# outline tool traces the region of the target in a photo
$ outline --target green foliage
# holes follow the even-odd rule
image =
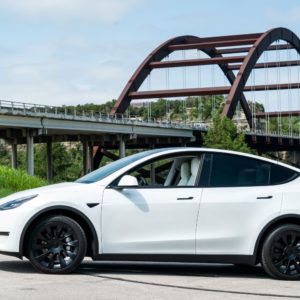
[[[4,189],[0,189],[0,198],[7,196],[15,192],[13,189],[5,188]]]
[[[0,184],[1,190],[0,195],[4,195],[13,192],[15,192],[23,190],[42,186],[47,184],[47,182],[39,177],[33,176],[28,175],[25,171],[12,169],[4,166],[0,166]]]
[[[175,100],[159,99],[150,103],[145,103],[141,106],[136,106],[131,105],[129,108],[130,116],[140,117],[144,120],[148,120],[148,111],[151,106],[151,119],[156,120],[191,121],[207,121],[211,119],[213,109],[217,113],[222,111],[225,101],[224,96],[203,96],[201,97],[188,97],[182,100],[177,99]]]
[[[81,146],[79,143],[68,146],[62,143],[53,143],[52,146],[53,168],[53,182],[69,181],[73,181],[81,176],[82,168],[82,153]],[[36,144],[35,147],[35,174],[40,177],[45,178],[46,172],[46,156],[47,156],[45,144]]]
[[[223,96],[204,96],[200,97],[188,97],[186,101],[187,101],[187,107],[191,107],[192,108],[191,113],[192,120],[198,120],[207,121],[211,119],[213,114],[217,114],[222,112],[225,102],[225,100]]]
[[[299,117],[294,116],[290,118],[288,117],[281,117],[280,121],[279,123],[279,118],[275,117],[269,119],[269,131],[274,132],[281,132],[282,134],[286,134],[288,135],[289,133],[299,135],[300,131],[300,122]],[[262,120],[263,126],[263,127],[267,127],[265,119],[263,122]]]
[[[207,133],[204,137],[204,145],[205,147],[221,149],[231,150],[244,152],[249,153],[253,152],[247,145],[243,134],[237,132],[237,129],[233,121],[225,117],[223,118],[217,113],[213,118],[213,122]]]
[[[10,165],[11,161],[10,163],[10,156],[7,148],[4,142],[2,141],[0,141],[0,165]]]
[[[88,103],[82,105],[72,106],[63,106],[57,109],[60,112],[68,111],[68,112],[72,111],[76,111],[77,114],[90,113],[90,112],[97,113],[108,113],[108,115],[116,102],[116,101],[114,98],[113,100],[105,102],[104,104],[100,104]]]

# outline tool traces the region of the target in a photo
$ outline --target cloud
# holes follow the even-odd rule
[[[143,0],[66,0],[14,0],[10,1],[4,0],[0,0],[0,8],[9,10],[14,13],[24,18],[30,18],[39,20],[50,19],[55,19],[66,20],[73,19],[96,20],[100,22],[111,24],[116,22],[132,8],[145,1]]]

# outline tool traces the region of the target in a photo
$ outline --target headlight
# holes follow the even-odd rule
[[[6,210],[13,209],[18,207],[24,203],[38,196],[38,194],[34,194],[36,195],[31,195],[15,199],[5,203],[1,205],[0,206],[0,210]]]

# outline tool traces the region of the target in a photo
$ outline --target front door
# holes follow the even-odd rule
[[[102,209],[102,231],[103,253],[136,254],[195,254],[195,236],[197,219],[202,188],[197,187],[198,171],[201,164],[201,157],[185,153],[172,157],[164,157],[144,164],[125,174],[137,177],[138,186],[119,189],[117,181],[104,190]]]

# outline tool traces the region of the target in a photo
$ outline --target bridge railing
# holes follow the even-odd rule
[[[84,121],[104,123],[109,123],[129,125],[134,125],[154,127],[173,128],[204,131],[207,131],[210,125],[210,122],[192,122],[166,121],[144,120],[140,117],[131,115],[131,116],[120,114],[112,114],[94,111],[92,110],[88,111],[79,109],[75,107],[61,106],[62,107],[36,104],[4,100],[0,100],[0,115],[13,115],[50,118],[55,119],[60,119]],[[239,131],[248,134],[260,136],[280,137],[285,138],[300,138],[300,133],[290,132],[289,134],[285,133],[279,133],[275,131],[266,131],[262,129],[257,129],[253,130],[249,129],[239,129]]]
[[[118,124],[147,126],[171,128],[200,130],[204,131],[208,129],[207,124],[196,122],[183,122],[146,120],[136,116],[130,116],[122,114],[112,114],[95,111],[92,110],[88,111],[76,108],[76,107],[61,106],[61,107],[56,106],[35,104],[4,100],[0,100],[0,115],[17,115],[22,116],[43,117],[55,119],[60,119],[84,121],[112,123]]]

